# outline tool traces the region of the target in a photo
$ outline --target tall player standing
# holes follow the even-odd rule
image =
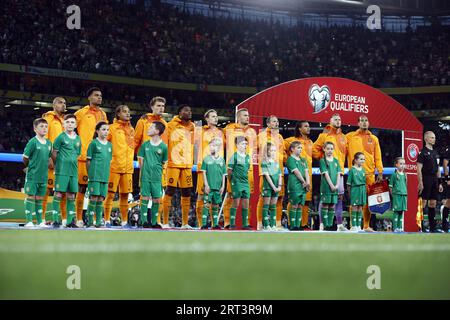
[[[152,112],[144,114],[138,121],[136,125],[135,132],[135,153],[138,154],[142,144],[150,139],[149,135],[147,134],[150,126],[153,122],[158,121],[162,123],[166,127],[161,137],[164,144],[168,145],[167,122],[161,117],[165,109],[166,99],[160,96],[156,96],[151,99],[149,104]],[[167,163],[163,166],[162,175],[162,185],[164,191],[167,185],[166,173],[167,167]],[[162,223],[161,222],[161,217],[163,213],[163,206],[159,206],[158,219],[158,224]],[[163,217],[163,227],[168,227],[168,217]],[[142,199],[140,206],[142,209]]]
[[[193,228],[188,223],[191,190],[193,186],[192,171],[193,161],[194,129],[194,125],[191,120],[192,116],[192,112],[190,106],[183,104],[178,109],[178,115],[173,118],[168,124],[168,159],[167,176],[168,182],[166,192],[163,199],[163,214],[168,217],[173,196],[178,186],[181,190],[182,229],[189,229]]]
[[[362,152],[365,157],[365,161],[363,165],[366,175],[366,186],[368,187],[376,182],[382,181],[383,177],[383,168],[381,152],[379,141],[377,137],[369,131],[369,120],[365,115],[359,117],[358,125],[360,129],[350,132],[346,135],[348,151],[347,156],[347,164],[350,170],[353,157],[358,152]],[[373,230],[370,226],[371,214],[367,204],[363,208],[364,221],[364,230],[371,233]],[[378,174],[375,179],[375,168]]]
[[[330,120],[330,122],[319,136],[313,146],[313,158],[319,160],[324,157],[323,147],[327,142],[331,142],[334,146],[333,157],[337,159],[342,170],[343,170],[345,163],[347,152],[347,140],[345,134],[343,134],[341,126],[341,118],[339,114],[333,114]],[[336,214],[336,219],[338,223],[338,231],[349,231],[342,225],[343,198],[345,189],[344,188],[344,180],[343,175],[339,175],[338,180],[338,198],[337,203],[333,209]],[[323,224],[321,222],[321,228],[323,228]]]
[[[227,159],[238,150],[235,141],[237,136],[243,136],[247,138],[248,145],[247,148],[247,152],[250,156],[251,162],[250,168],[248,173],[248,177],[250,188],[250,194],[254,193],[254,186],[253,165],[257,160],[257,134],[255,130],[249,126],[249,122],[250,118],[248,110],[244,108],[238,110],[236,113],[236,123],[231,123],[226,126],[224,130],[226,141],[226,145]],[[223,206],[224,220],[224,224],[227,229],[230,227],[230,211],[233,201],[230,179],[227,179],[227,192],[226,199]],[[250,206],[247,212],[251,212]],[[251,215],[249,213],[248,218],[250,219]]]
[[[81,141],[81,154],[78,160],[78,192],[76,198],[76,211],[77,219],[79,222],[79,226],[83,226],[82,217],[84,198],[88,181],[88,174],[86,168],[86,160],[87,150],[89,145],[93,139],[97,123],[101,121],[108,123],[106,114],[100,107],[102,103],[102,95],[101,90],[97,87],[93,87],[88,90],[87,93],[89,103],[90,104],[75,112],[77,123],[77,131]]]
[[[202,160],[206,157],[210,155],[210,142],[214,139],[219,139],[223,142],[219,145],[219,149],[217,151],[217,156],[224,158],[224,136],[221,128],[217,128],[218,118],[217,110],[211,109],[205,113],[204,118],[207,124],[202,127],[201,133],[198,137],[198,141],[194,142],[199,146],[199,152],[197,168],[197,192],[196,211],[198,226],[203,228],[202,219],[204,203],[204,196],[205,192],[204,187],[204,178],[203,173],[200,169],[202,168]]]
[[[281,225],[284,191],[284,169],[283,162],[285,157],[284,144],[284,140],[282,136],[279,132],[279,121],[277,117],[271,114],[266,120],[267,128],[261,131],[257,136],[259,157],[260,180],[259,182],[260,190],[264,189],[265,178],[263,176],[263,171],[261,166],[262,162],[266,155],[264,151],[266,148],[268,143],[271,143],[276,149],[276,159],[279,165],[279,167],[282,173],[281,185],[281,189],[277,194],[278,198],[276,204],[276,226],[272,228],[281,230],[285,229]],[[264,202],[262,194],[259,197],[257,207],[257,221],[258,219],[257,229],[259,230],[263,221],[262,219],[263,215],[262,213],[264,205]]]
[[[46,120],[48,124],[48,132],[46,138],[50,140],[53,145],[56,138],[59,134],[63,132],[63,127],[64,115],[66,111],[66,100],[62,97],[56,97],[53,101],[53,111],[49,111],[43,114],[42,118]],[[48,179],[46,195],[44,197],[42,206],[43,208],[44,221],[46,211],[48,198],[49,194],[53,191],[54,187],[55,176],[54,171],[54,164],[51,159],[48,172]],[[61,202],[61,210],[63,223],[65,223],[66,217],[66,196],[64,192]]]
[[[305,205],[302,206],[301,229],[304,230],[310,230],[308,226],[309,203],[312,199],[312,155],[313,141],[309,138],[310,132],[310,124],[306,121],[300,121],[296,124],[294,136],[285,139],[285,152],[286,162],[291,153],[290,149],[292,142],[297,141],[302,144],[302,149],[300,157],[306,159],[308,165],[308,169],[310,185],[310,189],[306,194]],[[290,212],[291,202],[288,202],[288,206],[287,211]]]
[[[105,225],[108,226],[114,196],[117,190],[119,190],[119,207],[121,215],[122,226],[129,227],[128,223],[128,195],[133,192],[133,176],[134,168],[133,164],[134,154],[134,129],[130,122],[131,117],[129,108],[125,105],[119,105],[115,111],[115,118],[113,123],[110,128],[107,140],[111,142],[113,151],[110,169],[110,174],[108,184],[108,192],[105,203]]]

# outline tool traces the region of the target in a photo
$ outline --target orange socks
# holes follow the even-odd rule
[[[76,196],[76,217],[77,221],[81,221],[82,219],[83,208],[84,202],[84,193],[82,193],[78,192]]]
[[[110,215],[111,213],[113,200],[115,193],[109,192],[108,193],[105,202],[104,206],[105,210],[104,215],[105,213],[105,222],[110,222]]]
[[[202,200],[197,200],[196,203],[196,212],[197,222],[197,226],[200,227],[202,226],[202,218],[204,205],[204,201]]]
[[[364,225],[364,229],[368,228],[370,224],[370,221],[371,215],[367,205],[366,206],[365,205],[363,209]]]
[[[190,204],[190,197],[181,197],[181,202],[182,220],[182,225],[187,225],[188,223],[189,214]]]
[[[121,215],[121,220],[123,223],[128,221],[128,210],[129,206],[128,201],[128,193],[124,193],[123,195],[121,192],[119,199],[119,207]]]
[[[172,202],[172,196],[165,194],[163,198],[163,218],[164,224],[168,225],[169,223],[169,215],[170,209]]]
[[[232,204],[232,200],[228,195],[223,206],[224,225],[225,226],[231,225],[230,224],[230,211]]]
[[[308,225],[308,223],[309,207],[310,206],[305,203],[306,204],[302,207],[302,211],[301,226],[304,227]]]

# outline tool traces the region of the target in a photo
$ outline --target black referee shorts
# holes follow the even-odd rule
[[[446,190],[446,197],[444,198],[449,199],[450,199],[450,185],[449,185],[445,182],[444,186]]]
[[[423,181],[423,186],[424,188],[421,195],[423,200],[437,200],[438,198],[438,180],[437,176],[424,176],[422,177]]]

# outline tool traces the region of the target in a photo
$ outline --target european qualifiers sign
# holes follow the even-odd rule
[[[323,111],[329,106],[332,111],[340,111],[362,113],[366,114],[369,113],[369,107],[366,103],[366,97],[362,96],[350,95],[352,94],[336,93],[332,94],[331,91],[330,86],[326,85],[320,86],[318,84],[314,84],[309,88],[308,93],[309,101],[313,109],[313,113],[318,113]]]
[[[330,106],[331,110],[336,111],[354,112],[358,113],[362,113],[366,114],[369,113],[369,107],[366,103],[366,98],[361,96],[356,96],[345,94],[334,94],[334,101],[330,101]]]

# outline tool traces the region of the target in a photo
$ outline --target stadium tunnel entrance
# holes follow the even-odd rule
[[[359,116],[364,115],[368,117],[370,125],[369,131],[374,128],[381,130],[397,130],[401,132],[401,154],[405,159],[408,189],[408,208],[404,216],[404,230],[408,232],[418,231],[416,219],[418,200],[417,158],[422,147],[423,126],[417,118],[402,105],[392,98],[381,91],[365,84],[349,79],[330,77],[315,77],[309,78],[292,80],[269,88],[254,95],[236,106],[236,111],[244,108],[248,109],[250,116],[250,125],[258,132],[265,127],[264,119],[272,114],[281,119],[288,119],[294,121],[303,120],[327,125],[332,115],[338,113],[342,120],[342,125],[357,126]],[[259,193],[259,185],[255,183],[255,191],[251,196],[251,225],[256,226],[256,210]],[[258,165],[254,163],[255,182],[259,174]],[[383,163],[384,168],[394,165]],[[380,142],[381,151],[384,147]]]

